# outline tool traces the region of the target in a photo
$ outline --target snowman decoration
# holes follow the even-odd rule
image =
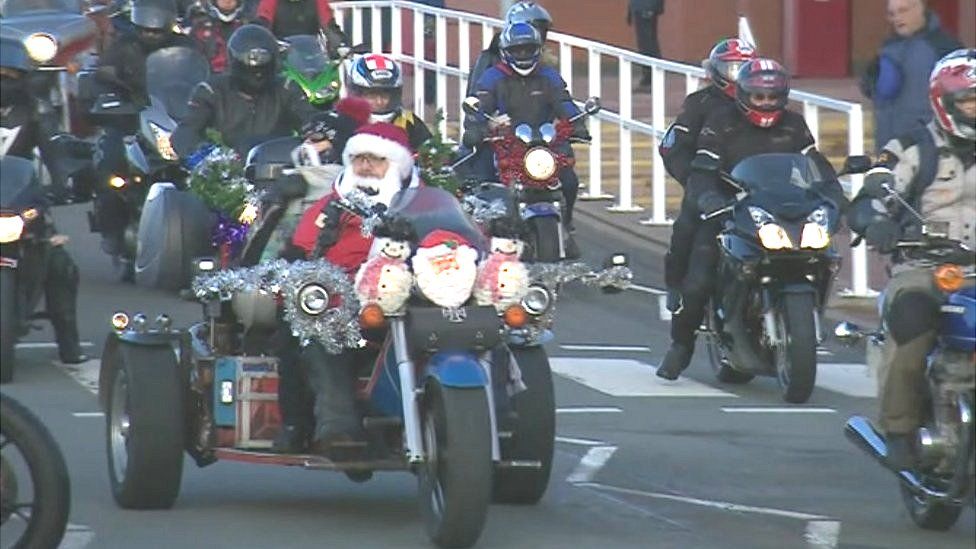
[[[409,297],[413,281],[413,276],[407,263],[410,253],[410,246],[406,241],[388,239],[378,239],[377,246],[380,251],[361,266],[355,277],[355,289],[362,305],[377,304],[386,316],[399,312]]]
[[[493,305],[498,312],[502,312],[510,306],[519,303],[529,287],[529,274],[525,264],[518,259],[525,245],[518,239],[498,237],[492,237],[491,242],[491,253],[480,266],[474,292],[475,297],[479,305]]]

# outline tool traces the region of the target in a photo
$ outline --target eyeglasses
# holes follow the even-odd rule
[[[757,102],[772,102],[777,101],[781,98],[780,94],[751,93],[749,96],[750,100]]]
[[[377,167],[388,161],[387,158],[368,153],[362,153],[351,156],[352,164],[360,164],[364,163],[371,167]]]

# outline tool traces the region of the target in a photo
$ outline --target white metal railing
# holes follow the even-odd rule
[[[667,176],[657,148],[669,121],[666,109],[666,78],[669,73],[684,76],[684,93],[695,91],[705,74],[700,67],[650,57],[610,45],[556,32],[549,32],[548,40],[557,46],[560,73],[573,94],[574,50],[585,51],[587,81],[586,96],[602,96],[604,77],[602,69],[604,58],[617,62],[617,74],[606,79],[617,79],[619,99],[618,111],[605,109],[589,119],[592,142],[589,147],[589,175],[581,191],[581,199],[615,199],[608,210],[612,212],[642,212],[634,199],[634,134],[650,137],[652,151],[641,150],[652,155],[650,186],[650,216],[640,223],[651,225],[670,224],[666,212]],[[460,139],[460,123],[464,115],[460,104],[465,95],[473,53],[470,46],[471,26],[481,27],[482,48],[487,47],[495,31],[504,26],[502,20],[471,13],[437,8],[401,0],[358,1],[332,3],[338,20],[343,22],[350,11],[352,28],[347,30],[354,45],[364,41],[364,11],[369,10],[370,28],[369,44],[374,51],[382,51],[382,9],[390,9],[390,54],[400,62],[413,67],[413,100],[415,113],[425,119],[425,70],[433,71],[436,79],[436,105],[445,110],[440,129],[443,135],[450,138],[448,122],[457,121],[455,138]],[[822,111],[841,113],[847,117],[847,155],[864,154],[862,105],[793,89],[790,98],[801,103],[810,131],[819,142],[820,135],[819,117]],[[616,125],[619,131],[619,171],[616,196],[605,193],[603,186],[603,124]],[[649,121],[635,118],[632,91],[632,72],[636,68],[651,68],[651,115]],[[852,251],[852,286],[847,295],[866,296],[874,294],[868,285],[867,254],[863,244]],[[433,21],[435,51],[433,60],[425,58],[424,32],[427,21]],[[412,52],[404,53],[404,13],[412,13]],[[456,110],[448,112],[448,78],[456,78],[458,93]],[[449,64],[449,21],[456,30],[457,63]],[[852,177],[851,192],[856,193],[861,187],[860,177]]]

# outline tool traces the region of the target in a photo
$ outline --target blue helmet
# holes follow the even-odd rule
[[[524,22],[516,22],[506,26],[502,32],[500,38],[499,47],[503,61],[515,72],[524,76],[532,73],[540,62],[542,51],[542,40],[540,32],[531,24]]]

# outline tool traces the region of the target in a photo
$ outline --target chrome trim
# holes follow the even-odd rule
[[[416,387],[416,380],[414,364],[410,359],[405,330],[405,322],[403,318],[392,318],[391,327],[395,357],[397,362],[400,381],[401,396],[404,416],[404,438],[405,450],[408,462],[413,464],[421,463],[425,460]]]

